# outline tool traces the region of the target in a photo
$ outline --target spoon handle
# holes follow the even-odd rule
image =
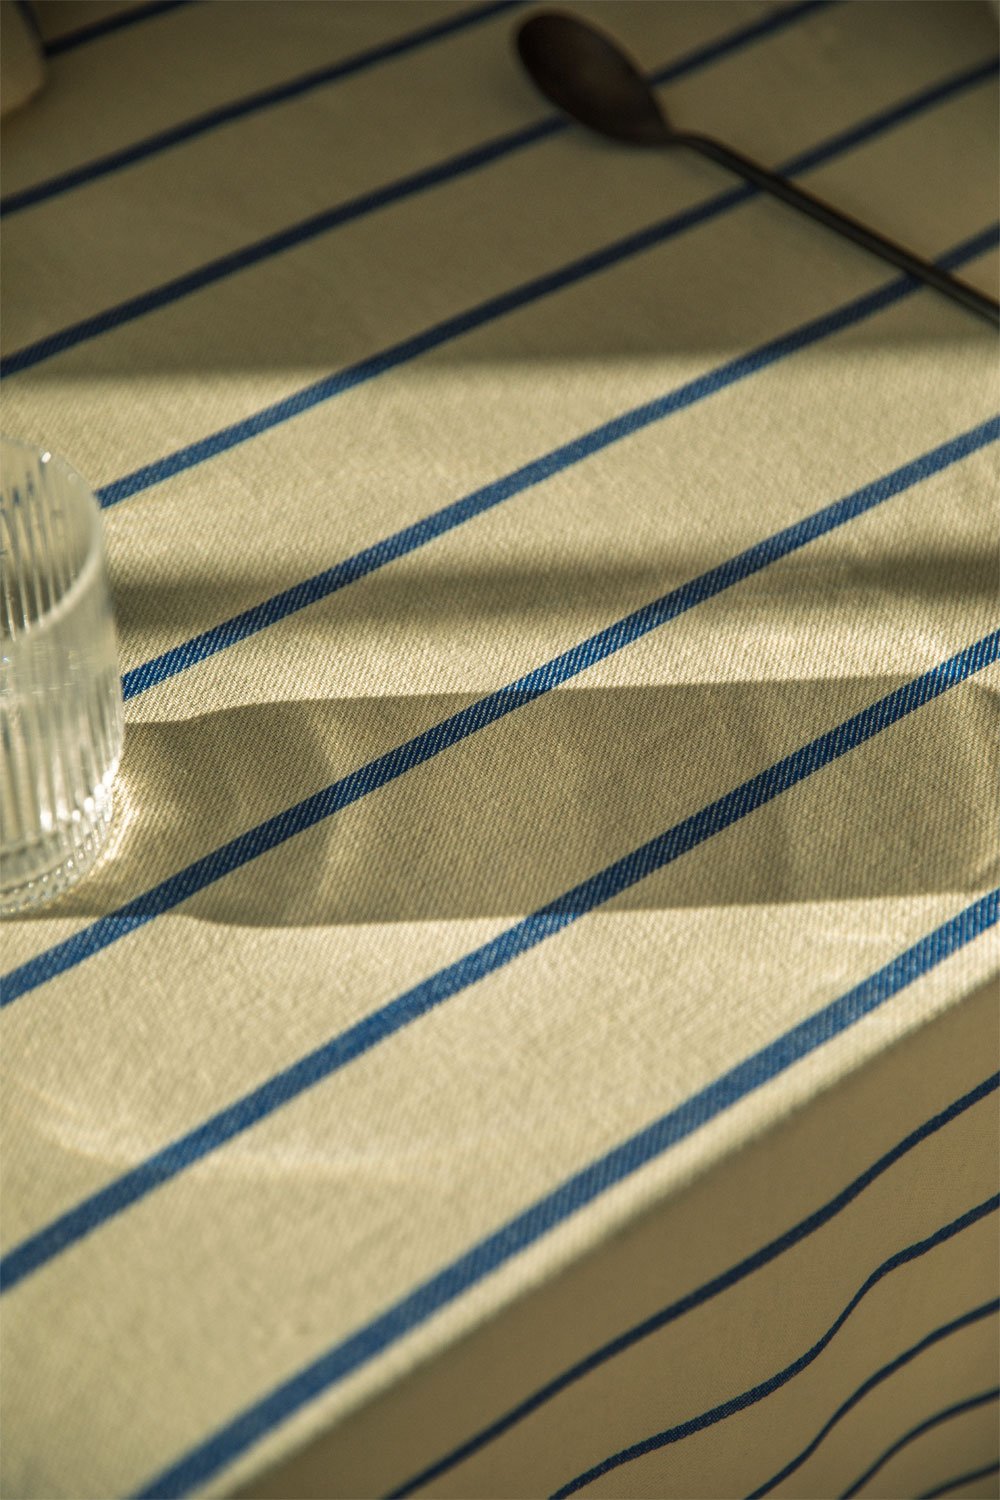
[[[772,172],[735,150],[709,137],[694,133],[678,132],[674,138],[676,144],[688,146],[733,171],[763,190],[768,192],[939,291],[996,326],[1000,326],[1000,304],[989,296],[868,227],[783,177]]]

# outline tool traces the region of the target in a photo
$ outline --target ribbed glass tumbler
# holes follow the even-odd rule
[[[106,841],[111,822],[112,790],[122,745],[122,698],[112,614],[105,573],[100,509],[84,480],[61,460],[7,438],[0,440],[0,646],[0,750],[3,756],[0,789],[0,912],[21,911],[66,889],[90,869]]]

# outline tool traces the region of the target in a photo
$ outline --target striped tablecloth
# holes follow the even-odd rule
[[[5,122],[3,427],[66,456],[93,482],[103,505],[126,696],[126,739],[112,853],[75,892],[3,929],[3,1495],[12,1497],[243,1496],[967,1496],[996,1494],[997,469],[997,346],[985,324],[690,154],[616,148],[553,116],[518,69],[510,43],[521,5],[270,0],[124,5],[42,0],[43,91]],[[988,290],[997,282],[996,23],[987,3],[581,3],[651,69],[678,121],[726,139]]]

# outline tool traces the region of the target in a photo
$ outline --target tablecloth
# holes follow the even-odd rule
[[[112,848],[79,888],[3,927],[3,1494],[8,1495],[987,1495],[997,1493],[997,366],[988,325],[690,153],[617,147],[555,117],[519,69],[511,36],[528,9],[516,4],[238,0],[120,5],[49,0],[33,7],[47,64],[43,90],[4,124],[2,425],[74,462],[101,499],[127,707]],[[996,22],[986,3],[580,3],[633,49],[679,124],[718,135],[985,289],[997,288]]]

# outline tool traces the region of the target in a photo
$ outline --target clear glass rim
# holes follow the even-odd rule
[[[37,639],[38,633],[51,630],[56,623],[74,610],[81,597],[87,593],[99,575],[102,564],[102,535],[100,506],[88,482],[71,464],[48,449],[11,437],[0,429],[0,451],[11,449],[45,464],[52,464],[66,477],[72,481],[72,493],[85,514],[87,522],[86,550],[82,563],[68,587],[55,604],[48,607],[31,622],[31,633]]]

